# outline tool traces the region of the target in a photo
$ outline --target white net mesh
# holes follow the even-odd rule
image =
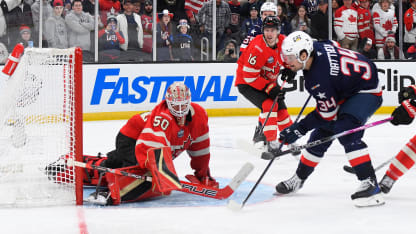
[[[74,130],[76,125],[74,121],[74,49],[61,50],[57,49],[26,49],[24,54],[14,74],[0,88],[0,206],[34,206],[75,204],[74,168],[64,168],[65,157],[72,157],[74,153]]]

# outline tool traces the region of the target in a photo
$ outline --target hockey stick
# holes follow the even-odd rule
[[[327,142],[332,141],[340,137],[344,136],[364,130],[390,121],[394,117],[391,117],[377,121],[352,129],[343,131],[343,132],[327,137],[310,142],[303,145],[298,146],[294,146],[293,148],[283,151],[274,156],[277,157],[290,153],[294,151],[298,151],[316,146]],[[263,158],[262,156],[263,159],[269,160],[272,158]]]
[[[377,171],[390,163],[391,163],[391,162],[395,157],[395,156],[382,163],[380,165],[375,168],[374,167],[374,171]],[[347,173],[355,174],[355,172],[353,168],[353,167],[345,165],[343,167],[344,171],[349,172]]]
[[[242,203],[243,204],[239,204],[233,200],[229,200],[227,207],[233,210],[241,210],[244,206],[256,188],[261,181],[268,170],[274,161],[277,156],[274,156],[268,164],[259,178],[245,199]],[[307,105],[312,95],[309,95],[309,96],[303,106],[294,123],[296,124]],[[281,143],[278,149],[278,152],[280,152],[284,144],[284,142]]]
[[[258,133],[259,134],[263,133],[263,130],[272,112],[274,107],[276,104],[278,100],[279,96],[276,96],[274,100],[273,99],[273,103],[270,110],[267,115],[265,120],[264,121],[264,122],[261,127]],[[286,84],[286,80],[285,79],[280,87],[280,91],[282,91],[285,84]],[[276,82],[277,84],[277,79]]]
[[[247,162],[239,171],[233,178],[229,184],[223,188],[216,188],[195,183],[184,181],[180,181],[182,188],[177,190],[182,192],[221,200],[230,197],[241,184],[244,181],[254,168],[252,164]],[[75,166],[99,171],[104,172],[125,176],[148,181],[152,181],[152,176],[144,176],[131,173],[118,169],[113,169],[105,167],[94,165],[87,164],[83,162],[75,161],[72,159],[67,159],[67,166]]]

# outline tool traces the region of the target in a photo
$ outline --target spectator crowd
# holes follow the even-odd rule
[[[95,38],[98,34],[98,61],[106,63],[123,62],[140,62],[153,61],[153,35],[156,35],[156,61],[200,61],[203,53],[211,55],[214,47],[217,61],[236,62],[239,55],[239,47],[246,37],[261,27],[261,7],[265,0],[158,0],[156,22],[153,22],[153,0],[99,0],[99,13],[95,15],[95,0],[0,0],[0,62],[4,62],[16,43],[23,43],[24,47],[65,48],[80,46],[84,53],[84,62],[94,62]],[[332,9],[332,17],[328,17],[328,0],[277,0],[277,14],[281,22],[281,34],[287,35],[294,31],[304,31],[317,40],[326,40],[330,39],[338,41],[341,47],[357,51],[372,59],[416,59],[416,0],[401,0],[402,8],[398,5],[400,0],[340,0],[334,0],[330,2]],[[403,22],[403,35],[399,36],[399,22]],[[332,32],[328,33],[328,24],[332,19]],[[403,38],[403,48],[399,48],[399,38]],[[216,19],[213,19],[214,1],[215,1]],[[403,20],[398,20],[399,15],[403,16]],[[404,9],[400,15],[399,9]],[[207,41],[208,46],[202,46]],[[212,46],[214,39],[216,43]]]

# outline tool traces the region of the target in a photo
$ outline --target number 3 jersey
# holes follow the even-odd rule
[[[247,84],[254,88],[258,90],[264,90],[269,83],[275,82],[279,73],[281,64],[283,64],[280,55],[281,49],[281,45],[285,37],[284,35],[279,35],[277,44],[276,48],[272,48],[267,45],[263,38],[263,34],[257,36],[251,41],[246,49],[242,54],[238,61],[237,75],[235,85],[243,84]]]
[[[146,116],[144,116],[144,126],[136,142],[136,159],[140,166],[144,167],[147,156],[147,151],[151,148],[158,148],[166,146],[170,146],[172,153],[172,159],[174,159],[181,153],[186,150],[191,159],[191,168],[195,170],[195,175],[198,177],[207,176],[209,172],[210,149],[210,145],[208,121],[208,117],[206,112],[199,104],[192,103],[186,120],[184,126],[179,126],[176,121],[175,117],[171,114],[167,106],[166,101],[162,101]]]
[[[312,64],[310,69],[303,71],[306,89],[316,100],[317,105],[315,111],[323,120],[330,121],[336,117],[339,109],[339,105],[352,96],[358,93],[370,93],[378,96],[382,96],[381,86],[378,77],[377,69],[374,63],[366,57],[356,52],[335,46],[330,40],[326,42],[314,42],[313,46],[314,50],[314,55]]]

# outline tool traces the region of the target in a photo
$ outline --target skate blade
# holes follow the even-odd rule
[[[385,202],[384,198],[381,193],[379,193],[370,197],[362,198],[358,198],[354,200],[353,201],[355,206],[358,207],[368,207],[377,206],[385,204]]]

